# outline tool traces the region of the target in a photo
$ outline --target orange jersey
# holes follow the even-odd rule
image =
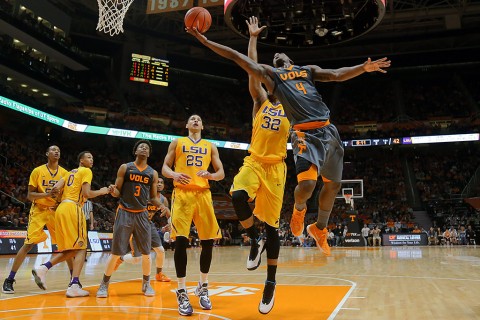
[[[261,106],[254,118],[253,124],[251,144],[248,151],[256,158],[263,162],[269,163],[276,162],[283,160],[286,156],[289,133],[290,123],[287,118],[282,105],[280,104],[275,106],[267,99]]]
[[[49,192],[52,188],[68,171],[59,165],[55,172],[50,171],[46,164],[34,168],[30,176],[29,182],[29,186],[33,186],[37,192],[42,193]],[[34,203],[49,207],[56,205],[56,200],[49,197],[35,200]]]
[[[90,168],[81,167],[72,170],[66,173],[64,177],[65,183],[63,192],[62,201],[67,199],[75,202],[80,205],[83,205],[84,199],[82,192],[82,187],[84,183],[91,183],[93,176],[92,172]]]
[[[189,175],[191,178],[189,184],[185,185],[175,182],[173,186],[185,189],[205,189],[209,188],[209,184],[208,179],[197,176],[197,172],[201,170],[208,170],[211,160],[212,147],[211,143],[203,139],[196,142],[192,141],[189,137],[178,138],[175,154],[175,171]]]

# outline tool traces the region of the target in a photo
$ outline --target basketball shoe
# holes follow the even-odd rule
[[[145,296],[155,296],[155,292],[153,288],[151,287],[150,282],[151,281],[147,281],[143,280],[142,287],[142,292],[143,292]]]
[[[195,290],[195,295],[199,297],[199,303],[202,309],[206,310],[210,310],[212,309],[212,305],[208,294],[208,283],[204,283],[201,285],[199,281],[198,285]]]
[[[13,283],[17,282],[13,279],[6,278],[3,284],[2,291],[3,293],[8,294],[13,294],[15,293],[13,285]]]
[[[315,223],[314,223],[307,226],[307,231],[310,236],[315,239],[316,245],[323,253],[326,257],[331,255],[331,251],[327,240],[328,234],[328,230],[325,228],[321,230],[317,227]]]
[[[109,282],[104,282],[102,281],[96,294],[96,297],[99,298],[107,298],[108,296],[108,290]]]
[[[46,266],[42,265],[39,266],[32,269],[32,274],[34,277],[36,283],[40,289],[45,290],[47,289],[46,282],[46,275],[48,271],[48,269]]]
[[[251,271],[257,269],[259,266],[261,262],[261,255],[265,249],[265,242],[266,242],[261,236],[259,239],[255,240],[251,239],[251,247],[249,256],[247,262],[247,269]]]
[[[157,273],[155,276],[156,281],[165,282],[169,282],[172,280],[166,276],[163,272],[159,272],[161,273]]]
[[[83,290],[80,284],[70,284],[66,292],[66,296],[70,298],[79,297],[84,297],[89,296],[89,291]]]
[[[297,210],[294,206],[294,208],[292,216],[290,223],[290,227],[293,235],[297,237],[301,235],[303,233],[304,229],[304,221],[306,210],[306,208],[301,211]]]
[[[262,298],[258,308],[260,313],[264,314],[268,314],[272,309],[274,305],[275,290],[276,282],[266,280]]]
[[[190,303],[189,298],[185,289],[179,289],[176,291],[178,306],[178,311],[180,315],[185,316],[189,316],[193,314],[193,309]]]

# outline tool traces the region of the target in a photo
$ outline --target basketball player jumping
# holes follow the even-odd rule
[[[330,121],[330,111],[315,87],[315,82],[344,81],[354,78],[366,72],[376,72],[387,73],[384,69],[390,66],[390,61],[384,58],[373,61],[369,58],[364,63],[351,67],[345,67],[337,69],[323,69],[316,65],[296,66],[290,58],[284,53],[275,53],[273,60],[274,67],[257,63],[251,59],[237,51],[209,40],[194,28],[186,31],[194,36],[204,45],[218,54],[235,62],[253,77],[264,84],[269,92],[275,95],[280,101],[292,126],[291,140],[293,148],[296,171],[298,183],[294,193],[295,202],[290,226],[294,235],[299,236],[304,232],[304,218],[306,210],[306,202],[311,197],[316,185],[318,176],[322,177],[324,184],[320,191],[319,198],[317,222],[307,226],[307,232],[316,240],[317,246],[326,256],[330,255],[330,249],[327,242],[328,232],[326,228],[331,211],[337,194],[341,186],[344,152],[342,142],[336,128]]]
[[[267,249],[267,278],[262,299],[259,305],[259,313],[266,314],[273,309],[276,280],[276,272],[280,246],[278,230],[286,177],[286,169],[285,158],[290,124],[286,117],[283,107],[274,97],[271,101],[260,83],[255,77],[249,76],[249,88],[253,101],[253,124],[251,144],[248,151],[251,154],[244,159],[244,163],[239,172],[235,177],[230,191],[236,214],[251,240],[250,254],[247,263],[247,270],[255,270],[260,264],[262,250]],[[257,61],[257,37],[265,27],[259,28],[257,17],[251,17],[247,23],[249,28],[250,38],[248,50],[248,55],[252,60]],[[265,222],[266,232],[266,242],[259,237],[249,203],[255,199],[255,208],[253,212],[260,220]]]

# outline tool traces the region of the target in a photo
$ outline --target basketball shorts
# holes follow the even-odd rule
[[[257,218],[271,226],[277,228],[279,227],[279,221],[283,200],[284,191],[286,176],[286,165],[283,161],[272,164],[263,163],[256,160],[252,156],[247,156],[244,160],[243,166],[240,168],[239,172],[235,177],[229,193],[231,194],[235,191],[242,190],[246,191],[251,201],[255,200],[255,207],[253,212]]]
[[[162,241],[158,232],[153,222],[150,222],[151,228],[151,248],[162,247]],[[139,244],[138,246],[135,236],[134,238],[133,236],[131,246],[132,244],[132,255],[135,257],[140,257],[141,253],[139,249]]]
[[[111,249],[112,254],[122,256],[130,252],[131,251],[130,242],[130,237],[133,236],[138,247],[136,251],[144,255],[150,254],[151,248],[151,223],[148,217],[148,212],[147,210],[140,212],[133,212],[127,211],[119,207],[117,211],[113,229],[112,250]]]
[[[87,249],[87,233],[85,216],[83,212],[82,207],[73,202],[66,202],[64,201],[57,207],[55,215],[55,223],[58,251],[73,250]]]
[[[190,190],[182,189],[178,187],[174,189],[172,196],[172,206],[171,211],[172,225],[171,238],[174,239],[178,236],[189,237],[191,225],[192,221],[193,221],[197,229],[200,240],[217,239],[222,237],[218,223],[214,213],[213,203],[211,193],[209,189]]]
[[[343,162],[344,150],[342,142],[338,132],[333,123],[321,128],[309,130],[293,130],[291,134],[291,140],[296,166],[299,158],[306,160],[317,167],[317,175],[334,182],[341,182],[343,169]]]
[[[44,226],[47,226],[51,237],[52,243],[56,243],[55,222],[55,207],[48,207],[36,204],[32,204],[32,206],[30,210],[27,231],[27,236],[24,243],[27,244],[37,244],[45,241],[48,237],[44,230]]]

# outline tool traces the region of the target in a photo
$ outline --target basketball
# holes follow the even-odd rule
[[[196,28],[199,32],[203,34],[210,28],[212,20],[210,13],[205,8],[201,7],[192,7],[186,14],[184,20],[185,26],[188,28]]]

